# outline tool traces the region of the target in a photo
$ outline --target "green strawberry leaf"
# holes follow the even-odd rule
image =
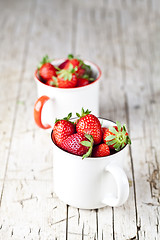
[[[119,121],[116,121],[116,125],[117,125],[119,133],[121,130],[121,125]]]
[[[55,84],[56,86],[55,81],[50,81],[50,83],[48,83],[52,86],[55,86]]]
[[[78,113],[76,113],[77,117],[81,118],[80,117],[80,114]]]
[[[114,127],[110,126],[109,129],[109,131],[116,135],[117,133],[117,131]]]
[[[115,139],[115,135],[110,135],[106,137],[105,140],[108,141]]]
[[[49,62],[53,61],[53,59],[49,59],[48,55],[45,55],[42,59],[40,63],[39,63],[37,67],[39,71],[39,69],[43,66],[42,65],[46,63],[51,63]]]
[[[91,146],[91,142],[87,141],[81,141],[81,143],[83,146],[90,147]]]
[[[82,159],[86,158],[91,156],[92,152],[92,148],[89,148],[88,152],[82,156]]]
[[[72,116],[72,112],[70,113],[69,113],[67,117],[63,118],[65,120],[69,121]]]
[[[127,136],[127,143],[130,144],[131,144],[131,138],[130,140],[129,136]]]
[[[71,73],[68,78],[69,81],[71,81],[72,77]]]
[[[86,133],[85,132],[85,136],[89,141],[93,142],[93,136]]]
[[[68,57],[69,61],[70,60],[74,58],[73,54],[69,54]]]
[[[107,145],[114,145],[116,143],[116,139],[106,142]]]
[[[118,151],[119,151],[121,146],[120,143],[116,143],[114,146],[115,150]]]
[[[96,80],[95,79],[91,77],[88,79],[88,80],[92,82]]]
[[[57,77],[53,76],[52,77],[54,84],[53,85],[57,87],[58,87],[57,81]]]
[[[94,142],[92,135],[86,134],[85,133],[85,137],[90,141],[83,141],[80,143],[84,146],[89,147],[89,148],[86,154],[83,155],[82,159],[86,158],[87,157],[91,156],[93,148]]]
[[[127,131],[126,130],[126,126],[124,124],[122,128],[122,133],[125,135]]]
[[[62,119],[57,119],[56,117],[55,123],[61,120],[65,120],[69,121],[72,116],[72,113],[69,113],[67,117],[65,117]],[[70,122],[74,124],[74,123],[70,121]]]
[[[61,70],[58,66],[54,66],[56,70],[60,71]]]
[[[70,63],[68,70],[69,72],[70,70],[70,72],[74,69],[72,64]]]
[[[83,74],[81,78],[88,79],[89,79],[89,75],[88,74],[84,74],[84,76]]]
[[[91,113],[92,112],[87,109],[86,112],[82,106],[81,115],[78,113],[75,114],[80,118],[85,116]]]

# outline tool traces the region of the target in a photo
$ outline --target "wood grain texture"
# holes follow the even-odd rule
[[[160,2],[156,0],[145,0],[141,1],[123,0],[77,1],[67,0],[54,1],[48,0],[23,1],[17,0],[0,1],[0,50],[1,54],[0,63],[0,143],[0,239],[15,240],[25,239],[44,240],[154,240],[160,240],[160,149],[159,145],[160,131],[160,83],[159,79],[160,73]],[[127,124],[132,143],[128,150],[128,154],[125,160],[125,170],[130,182],[130,193],[128,201],[122,207],[116,208],[107,207],[95,210],[84,210],[73,208],[60,201],[54,193],[53,186],[53,180],[52,145],[49,134],[35,126],[33,118],[33,106],[37,96],[36,87],[33,76],[36,67],[43,55],[47,54],[51,57],[56,58],[66,57],[68,53],[73,53],[98,64],[102,70],[102,79],[100,87],[100,116]]]

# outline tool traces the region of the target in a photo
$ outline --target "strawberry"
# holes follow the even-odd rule
[[[110,155],[110,151],[109,146],[104,143],[101,143],[101,144],[94,146],[92,153],[92,156],[95,157],[102,157]]]
[[[66,150],[68,152],[76,155],[83,156],[83,158],[90,156],[92,154],[93,140],[92,136],[91,136],[87,134],[79,133],[75,133],[71,135],[68,138],[63,141],[61,145],[62,149]]]
[[[89,77],[89,75],[85,74],[81,77],[79,78],[77,78],[77,87],[85,86],[89,84],[93,81],[94,81],[94,78]]]
[[[77,82],[77,78],[75,74],[76,68],[73,68],[72,63],[68,69],[64,69],[57,71],[57,87],[62,88],[72,88],[76,86]],[[54,79],[55,81],[55,77],[53,77]]]
[[[60,68],[58,69],[63,69],[65,66],[69,61],[69,59],[66,59],[65,61],[61,63],[58,67]]]
[[[126,126],[125,125],[121,126],[121,124],[117,121],[115,126],[107,128],[102,128],[103,134],[103,139],[104,143],[106,143],[110,148],[111,149],[115,149],[117,151],[121,150],[126,144],[131,144],[131,141],[126,130]]]
[[[86,73],[90,73],[91,71],[90,66],[85,64],[81,59],[73,58],[75,57],[71,54],[69,55],[68,56],[68,60],[70,61],[66,62],[66,63],[64,67],[64,69],[69,69],[71,63],[73,67],[73,68],[77,67],[76,73],[77,77],[81,77]]]
[[[76,87],[80,87],[88,85],[90,82],[88,79],[84,78],[79,78],[77,79],[77,83]]]
[[[47,55],[44,57],[43,58],[38,67],[38,69],[40,77],[41,77],[45,80],[49,80],[53,77],[51,76],[56,76],[56,70],[54,66],[50,63],[51,59],[50,61]]]
[[[77,117],[78,115],[79,119],[76,125],[76,131],[79,133],[86,133],[90,135],[92,135],[93,139],[94,139],[94,143],[95,145],[100,143],[102,139],[102,131],[100,122],[98,118],[92,114],[91,115],[89,110],[86,111],[86,113],[82,107],[82,111],[81,116],[77,112]]]
[[[72,113],[70,113],[66,118],[62,119],[56,119],[56,120],[53,130],[52,134],[52,138],[57,146],[61,147],[62,142],[69,136],[75,133],[75,127],[74,123],[73,123],[69,121],[72,115]]]

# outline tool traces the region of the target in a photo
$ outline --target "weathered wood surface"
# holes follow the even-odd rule
[[[134,1],[128,0],[106,1],[102,0],[98,1],[83,1],[23,0],[0,0],[0,75],[0,164],[0,239],[5,240],[13,239],[18,240],[25,239],[62,240],[66,239],[71,240],[89,239],[98,240],[160,240],[160,174],[159,170],[160,160],[160,79],[160,0]],[[52,185],[52,146],[49,136],[35,126],[33,118],[33,107],[36,97],[36,88],[33,78],[33,73],[40,58],[47,53],[52,57],[64,57],[71,52],[93,61],[101,67],[103,75],[103,81],[101,82],[100,109],[101,116],[127,123],[132,142],[128,155],[128,161],[126,171],[131,183],[129,199],[123,207],[117,208],[106,207],[98,210],[81,210],[70,207],[59,201],[53,192]]]

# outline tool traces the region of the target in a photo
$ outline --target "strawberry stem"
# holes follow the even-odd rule
[[[113,134],[111,135],[110,135],[105,138],[106,142],[106,144],[110,146],[111,145],[113,146],[116,151],[118,151],[122,149],[125,145],[130,144],[131,144],[131,140],[128,135],[126,128],[126,126],[125,125],[121,126],[120,122],[117,121],[116,123],[117,129],[116,128],[111,126],[110,128],[109,126],[109,131]]]
[[[38,71],[42,66],[42,65],[46,63],[51,63],[49,62],[53,61],[53,59],[49,59],[48,55],[45,55],[42,59],[37,68],[38,68]]]
[[[68,57],[69,61],[70,60],[74,58],[73,54],[69,54]]]
[[[56,117],[55,123],[61,120],[64,120],[69,121],[72,116],[72,113],[69,113],[67,117],[65,117],[62,119],[57,119]]]
[[[86,112],[82,106],[81,115],[78,113],[76,113],[77,117],[81,118],[91,113],[91,111],[87,109]]]
[[[77,67],[74,68],[72,64],[70,64],[68,69],[63,69],[56,72],[56,73],[60,75],[57,77],[62,78],[66,81],[67,80],[71,81],[72,77],[72,74],[76,72],[77,71]]]

